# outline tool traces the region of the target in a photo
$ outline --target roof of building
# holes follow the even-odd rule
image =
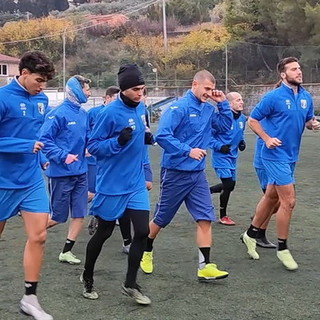
[[[0,53],[0,62],[6,62],[18,64],[20,60],[19,58],[14,57],[6,55]]]

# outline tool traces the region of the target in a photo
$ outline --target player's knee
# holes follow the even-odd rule
[[[44,245],[47,237],[47,233],[46,229],[43,230],[31,233],[28,237],[28,241],[35,244]]]
[[[236,182],[232,180],[227,180],[229,181],[225,181],[223,184],[223,190],[231,192],[234,190],[236,183]]]
[[[291,213],[293,210],[295,206],[295,198],[293,197],[289,197],[287,198],[283,201],[282,201],[281,205],[283,209],[287,212]]]

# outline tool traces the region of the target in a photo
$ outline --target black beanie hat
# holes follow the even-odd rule
[[[118,81],[121,91],[137,86],[146,84],[145,83],[142,73],[141,72],[136,64],[128,64],[120,66],[120,68],[118,74]]]

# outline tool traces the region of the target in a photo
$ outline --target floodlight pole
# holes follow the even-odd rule
[[[166,4],[165,0],[162,0],[162,5],[163,21],[163,30],[164,44],[164,48],[166,54],[168,50],[168,44],[167,33],[166,16]]]

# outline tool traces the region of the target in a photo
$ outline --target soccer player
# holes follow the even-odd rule
[[[44,145],[43,150],[50,164],[45,173],[49,179],[50,204],[51,208],[51,218],[48,223],[48,228],[67,221],[70,210],[71,220],[68,229],[67,238],[61,253],[58,258],[60,262],[65,262],[71,264],[80,264],[80,260],[71,251],[82,228],[84,218],[87,214],[87,196],[88,192],[87,171],[87,161],[85,157],[85,152],[88,134],[87,112],[80,105],[85,103],[90,95],[90,90],[89,86],[90,80],[78,75],[70,78],[66,84],[66,98],[62,103],[47,114],[45,121],[41,129],[40,139]]]
[[[302,134],[305,128],[312,130],[319,130],[319,122],[315,120],[313,112],[313,102],[310,94],[302,86],[302,72],[298,60],[294,57],[288,57],[283,59],[278,63],[277,70],[282,81],[280,86],[266,94],[253,110],[247,123],[250,127],[264,142],[261,151],[261,159],[268,178],[267,190],[257,206],[255,215],[249,228],[243,235],[243,241],[247,248],[248,255],[253,259],[259,259],[259,255],[256,250],[256,239],[259,229],[272,212],[279,200],[279,207],[276,213],[276,222],[278,242],[277,249],[277,257],[287,270],[296,270],[298,265],[289,251],[287,242],[291,217],[295,205],[294,172],[296,162],[298,158]],[[263,126],[259,123],[263,120]]]
[[[97,117],[100,111],[110,103],[115,100],[120,90],[117,86],[111,86],[106,89],[105,95],[103,98],[104,100],[102,105],[95,107],[91,108],[88,112],[88,120],[89,124],[90,132],[92,131]],[[95,193],[96,179],[97,168],[96,161],[95,157],[90,155],[87,159],[88,165],[88,202],[91,202],[93,198]],[[96,217],[92,217],[88,225],[89,235],[93,235],[97,228],[98,221]]]
[[[245,150],[246,146],[244,139],[244,134],[246,118],[242,113],[243,109],[243,100],[241,95],[237,92],[229,92],[226,96],[232,111],[233,121],[230,131],[215,131],[213,135],[212,146],[212,166],[215,170],[217,176],[221,179],[221,183],[210,187],[210,193],[220,193],[220,217],[219,222],[224,225],[230,226],[235,224],[233,220],[227,215],[227,207],[231,193],[234,189],[236,182],[236,164],[238,156],[238,150],[243,151]]]
[[[98,299],[98,294],[93,287],[94,266],[104,243],[112,234],[116,220],[125,215],[129,217],[133,226],[134,234],[128,256],[128,267],[125,281],[122,287],[122,293],[132,298],[139,304],[149,305],[152,301],[143,294],[140,287],[136,281],[139,264],[146,244],[146,240],[149,230],[148,226],[149,218],[149,202],[143,169],[144,145],[146,135],[145,107],[141,100],[145,84],[141,71],[133,64],[127,64],[120,67],[118,77],[119,86],[121,91],[116,100],[111,103],[99,113],[88,144],[88,152],[97,158],[97,175],[96,194],[92,202],[91,210],[98,219],[98,228],[89,241],[86,250],[86,256],[84,270],[81,276],[83,283],[83,296],[88,299]]]
[[[230,130],[232,122],[232,117],[229,105],[223,92],[215,89],[215,79],[210,72],[203,70],[196,73],[193,79],[191,90],[187,91],[186,95],[172,104],[161,117],[156,135],[156,141],[163,149],[163,153],[161,165],[161,174],[160,197],[155,210],[154,217],[150,223],[150,230],[145,251],[140,266],[145,273],[153,273],[153,243],[160,230],[170,223],[183,201],[197,225],[197,241],[199,257],[198,279],[203,282],[227,277],[228,273],[217,268],[216,264],[210,263],[210,250],[212,242],[211,222],[215,220],[208,184],[204,171],[206,151],[210,144],[212,129],[222,131]],[[206,103],[209,98],[217,103],[217,110],[212,104]]]
[[[39,130],[44,120],[44,112],[49,100],[42,91],[46,86],[47,81],[54,76],[54,65],[42,52],[35,51],[25,53],[22,57],[19,64],[19,76],[15,77],[10,84],[0,88],[0,203],[1,207],[0,218],[0,225],[4,225],[5,221],[21,212],[27,237],[23,260],[25,285],[25,294],[20,302],[20,308],[25,314],[33,316],[37,320],[53,320],[52,316],[45,312],[40,305],[36,294],[37,286],[39,280],[46,238],[46,228],[49,211],[49,204],[40,167],[47,161],[42,158],[40,152],[43,147],[43,143],[39,141]]]

